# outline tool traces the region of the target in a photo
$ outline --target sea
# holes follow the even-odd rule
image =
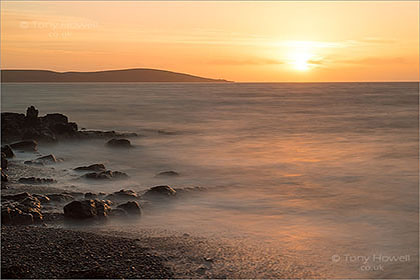
[[[103,139],[62,142],[56,145],[40,146],[39,153],[52,154],[63,159],[54,172],[58,188],[107,193],[129,188],[140,193],[153,186],[168,185],[186,192],[172,203],[164,203],[144,212],[140,219],[126,223],[108,223],[105,227],[133,234],[148,229],[163,233],[196,236],[216,241],[217,253],[209,276],[235,278],[417,278],[419,274],[419,83],[32,83],[3,83],[1,87],[1,112],[25,112],[28,106],[34,105],[42,115],[55,112],[64,114],[81,129],[96,130],[110,130],[139,133],[139,137],[129,138],[134,148],[125,150],[107,148]],[[125,172],[130,176],[128,180],[91,182],[78,179],[73,167],[103,162],[108,169]],[[156,177],[161,171],[176,171],[180,176]],[[17,162],[29,159],[31,155],[17,153]]]

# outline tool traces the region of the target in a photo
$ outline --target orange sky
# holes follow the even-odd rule
[[[1,1],[1,67],[8,69],[47,69],[59,71],[85,71],[127,68],[157,68],[214,78],[221,78],[237,81],[378,81],[419,80],[419,2],[386,1],[295,2],[275,1],[267,2],[151,2],[69,1],[65,2],[39,1]]]

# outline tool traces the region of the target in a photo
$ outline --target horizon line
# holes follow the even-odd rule
[[[195,74],[191,74],[182,72],[178,72],[164,69],[151,68],[143,67],[139,67],[135,68],[125,68],[115,69],[95,70],[89,71],[71,70],[61,71],[46,69],[32,69],[14,68],[0,69],[0,71],[7,71],[11,70],[18,71],[46,71],[58,73],[62,74],[75,72],[82,73],[93,73],[113,71],[141,70],[151,70],[164,71],[168,72],[188,75],[202,78],[218,80],[222,80],[231,83],[420,83],[420,79],[418,80],[383,80],[361,81],[237,81],[229,80],[222,78],[210,78],[199,76]],[[107,83],[175,83],[173,82],[104,82]],[[62,82],[6,82],[0,81],[2,83],[64,83]],[[178,83],[208,83],[206,82],[175,82]],[[71,83],[99,83],[97,82],[68,82]]]

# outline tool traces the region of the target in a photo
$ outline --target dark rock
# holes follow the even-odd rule
[[[23,141],[14,143],[10,145],[11,148],[15,150],[30,151],[37,151],[37,147],[38,145],[36,141],[34,140],[29,140],[27,141]]]
[[[112,173],[112,177],[115,179],[123,179],[128,178],[128,175],[126,173],[118,171],[113,171]]]
[[[2,168],[1,173],[1,182],[8,182],[8,176],[4,171]],[[3,189],[3,184],[2,187]]]
[[[2,151],[1,156],[1,166],[2,170],[7,169],[8,165],[8,160],[6,158],[5,152],[4,154]]]
[[[53,179],[49,178],[44,178],[28,177],[26,178],[24,177],[17,180],[21,183],[30,184],[49,184],[57,182]]]
[[[135,201],[129,201],[123,204],[118,205],[117,208],[120,208],[124,210],[130,215],[141,215],[141,210],[139,204]]]
[[[14,157],[14,154],[10,146],[9,145],[5,145],[1,147],[1,152],[4,153],[6,158],[10,158]]]
[[[109,171],[95,172],[88,173],[82,176],[83,178],[90,179],[98,179],[96,180],[111,179],[112,177],[112,171],[111,171],[107,170]]]
[[[2,196],[2,218],[5,218],[2,221],[3,224],[29,224],[41,222],[43,219],[41,212],[41,203],[38,198],[34,197],[27,193],[22,193],[14,195]]]
[[[116,138],[109,140],[106,144],[111,147],[120,148],[130,148],[131,146],[131,144],[129,140],[125,139],[114,139]]]
[[[34,160],[28,160],[23,162],[25,163],[23,164],[30,165],[38,165],[43,166],[44,164],[43,162],[39,162]]]
[[[137,193],[131,190],[120,189],[122,190],[115,192],[114,193],[107,196],[106,198],[111,200],[115,199],[119,200],[118,199],[122,200],[127,199],[139,198],[138,197]]]
[[[163,171],[165,172],[161,172],[156,175],[157,177],[170,176],[179,176],[179,173],[178,173],[174,171]]]
[[[50,155],[40,157],[35,159],[36,160],[25,161],[24,164],[35,165],[39,165],[50,164],[57,163],[58,161],[54,155],[50,154]]]
[[[38,115],[39,111],[33,106],[31,106],[27,108],[26,117],[26,118],[31,119],[37,119],[38,117]]]
[[[67,116],[64,115],[59,113],[51,113],[53,114],[48,114],[42,117],[40,117],[41,121],[45,124],[53,125],[54,124],[66,124],[68,123],[68,119]]]
[[[31,197],[31,195],[29,193],[25,192],[21,193],[12,195],[4,195],[0,198],[7,200],[20,201],[25,199],[29,197]]]
[[[48,194],[46,195],[50,200],[50,201],[62,203],[62,202],[66,202],[70,201],[74,199],[74,196],[73,196],[69,194]]]
[[[128,214],[124,209],[120,208],[115,208],[111,210],[110,215],[110,216],[123,217],[127,216]]]
[[[35,160],[37,161],[41,161],[45,163],[56,163],[57,161],[56,157],[54,155],[50,154],[50,155],[40,157]]]
[[[105,164],[94,164],[87,166],[83,166],[75,168],[74,170],[79,171],[92,171],[96,172],[105,171],[106,169],[104,165]]]
[[[150,199],[162,197],[172,197],[176,195],[176,191],[172,188],[171,187],[166,185],[161,185],[163,186],[156,186],[151,188],[147,191],[144,193],[142,197]]]
[[[32,214],[26,213],[17,208],[13,209],[11,209],[9,213],[10,221],[11,224],[18,225],[26,225],[33,224],[34,222],[34,220]]]
[[[96,199],[98,196],[96,193],[88,192],[86,193],[85,193],[84,197],[87,199]]]
[[[129,176],[125,173],[117,171],[112,171],[108,170],[106,171],[98,172],[94,172],[88,173],[82,176],[83,178],[90,179],[95,179],[99,180],[108,179],[123,179],[128,177]]]
[[[16,141],[21,140],[22,133],[25,126],[25,114],[13,113],[4,112],[6,113],[1,113],[1,131],[2,141],[7,142]]]
[[[106,217],[110,211],[109,205],[103,201],[95,200],[85,200],[83,201],[74,201],[64,206],[64,216],[68,218],[79,219],[83,219],[99,217]]]

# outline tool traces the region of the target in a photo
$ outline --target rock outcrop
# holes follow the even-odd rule
[[[78,219],[101,218],[107,217],[111,210],[110,206],[105,201],[101,200],[85,200],[81,201],[74,201],[64,206],[64,216],[67,218]]]

